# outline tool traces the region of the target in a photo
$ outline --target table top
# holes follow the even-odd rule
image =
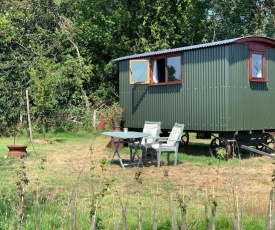
[[[150,134],[141,132],[137,132],[130,131],[126,132],[104,132],[101,134],[113,137],[121,138],[122,139],[126,139],[139,138],[146,137],[150,136]]]

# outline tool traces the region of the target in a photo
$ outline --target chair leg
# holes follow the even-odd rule
[[[142,155],[141,160],[145,163],[143,164],[147,164],[148,159],[147,158],[147,153],[146,148],[142,146],[141,148],[140,148],[142,153],[141,153]]]
[[[174,162],[175,167],[177,164],[177,153],[179,152],[175,151]]]
[[[133,162],[133,157],[132,148],[130,148],[130,161]]]
[[[157,156],[157,166],[159,169],[160,165],[161,151],[162,150],[159,150]]]
[[[154,159],[153,153],[153,149],[151,149],[151,155],[150,153],[151,160],[151,164],[153,164],[153,157]]]
[[[141,157],[142,155],[141,159],[143,160],[147,160],[146,152],[144,147],[142,146],[140,147],[141,151]]]

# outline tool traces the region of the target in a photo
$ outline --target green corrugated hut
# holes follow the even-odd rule
[[[275,40],[270,38],[257,36],[249,36],[178,48],[132,55],[118,58],[113,61],[119,62],[119,86],[120,104],[124,111],[125,125],[131,129],[142,128],[145,121],[162,121],[162,130],[170,130],[176,122],[185,124],[185,131],[207,134],[217,133],[219,137],[214,142],[226,139],[259,139],[269,145],[270,138],[266,133],[274,132],[275,127],[275,107],[273,103],[275,96]],[[259,145],[253,141],[249,145]]]

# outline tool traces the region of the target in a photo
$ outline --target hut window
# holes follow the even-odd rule
[[[258,51],[252,50],[250,51],[249,60],[249,80],[251,81],[262,82],[266,82],[266,63],[265,58],[264,51]]]
[[[164,84],[177,83],[177,84],[181,83],[181,56],[173,56],[171,57],[165,57],[157,59],[155,59],[151,61],[152,75],[152,80],[153,84]]]
[[[144,60],[138,59],[140,60],[131,60],[130,63],[130,84],[148,84],[149,82],[149,62],[148,60]]]

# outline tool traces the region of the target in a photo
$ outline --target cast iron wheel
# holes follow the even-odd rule
[[[275,146],[274,144],[275,142],[274,136],[270,133],[265,133],[264,137],[263,138],[264,140],[262,144],[260,143],[257,147],[256,145],[256,149],[261,150],[259,151],[263,151],[267,153],[274,153],[274,150],[273,150]]]
[[[224,148],[226,150],[226,154],[224,158],[224,160],[228,160],[231,156],[231,146],[229,142],[225,138],[221,137],[215,137],[210,143],[209,147],[210,155],[213,157],[217,158],[217,152],[222,148]]]
[[[232,158],[233,156],[240,157],[239,148],[238,144],[236,140],[235,140],[231,142],[230,141],[231,152]]]
[[[189,133],[187,132],[186,131],[184,135],[182,135],[181,141],[180,145],[181,143],[181,146],[187,146],[189,142]]]

